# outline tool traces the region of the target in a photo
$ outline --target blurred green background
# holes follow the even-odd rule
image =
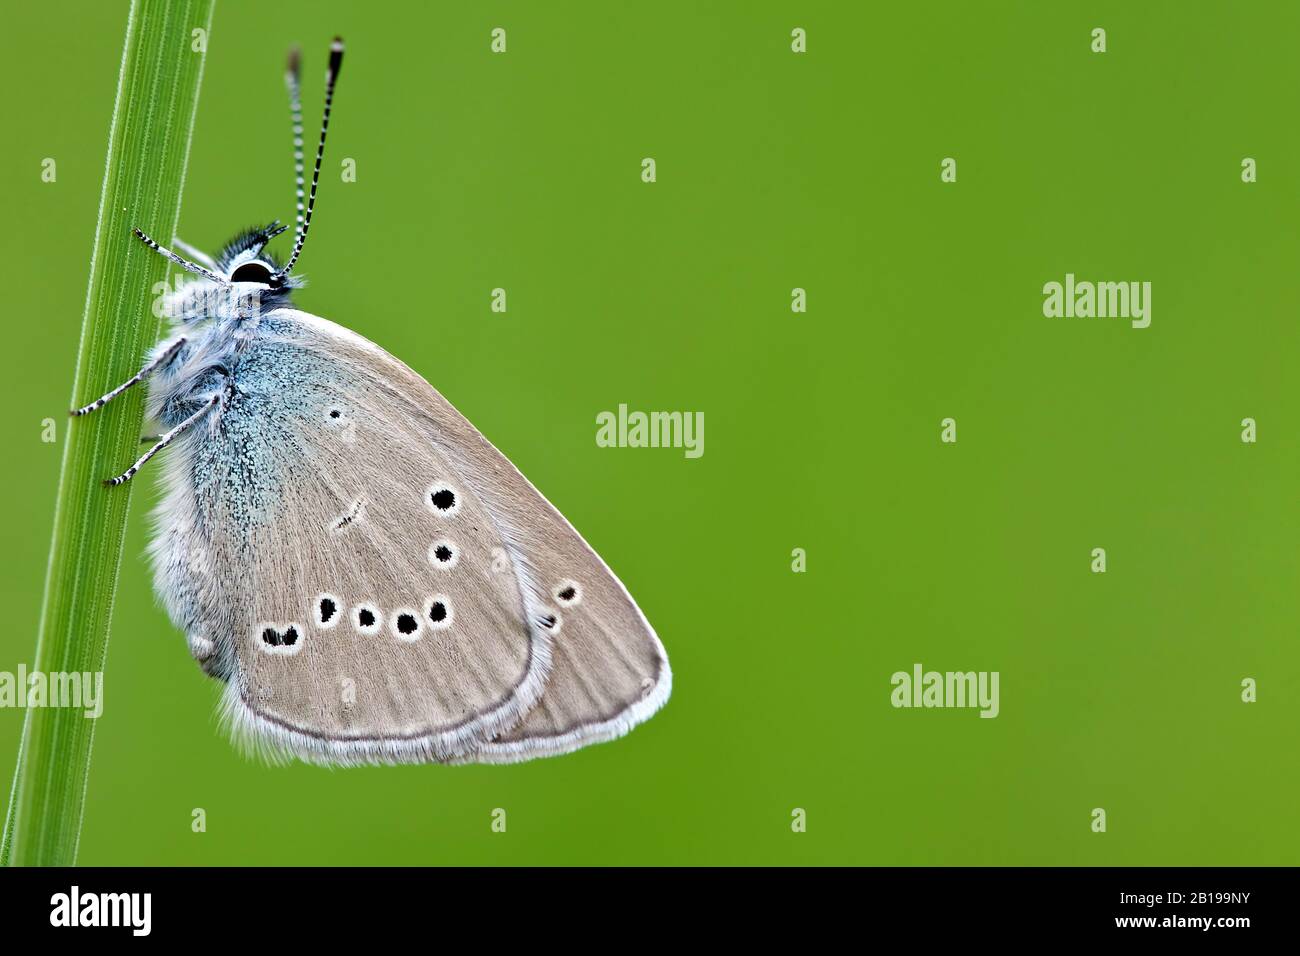
[[[79,862],[86,864],[785,864],[1280,864],[1297,862],[1297,540],[1300,145],[1300,9],[1293,4],[943,3],[922,6],[746,2],[404,4],[218,2],[181,218],[184,239],[213,250],[237,229],[294,212],[282,60],[291,41],[304,45],[308,141],[316,128],[326,44],[336,31],[349,41],[299,304],[370,337],[424,374],[546,493],[619,573],[661,635],[675,668],[675,693],[665,710],[626,739],[560,758],[507,767],[267,768],[240,758],[215,727],[218,687],[203,676],[154,599],[142,550],[157,468],[135,488]],[[0,60],[9,134],[0,155],[0,256],[6,280],[5,477],[2,671],[32,660],[61,448],[39,440],[47,416],[63,435],[127,5],[50,0],[8,8]],[[1001,715],[891,709],[889,676],[913,665],[1001,672]],[[1083,279],[1152,281],[1153,324],[1043,318],[1041,286],[1069,272]],[[595,415],[619,406],[705,412],[705,454],[595,446]],[[0,710],[0,770],[7,784],[24,714]],[[957,419],[959,443],[939,443],[940,419]],[[1259,680],[1259,703],[1240,702],[1241,678]],[[1092,548],[1108,549],[1108,573],[1089,573]],[[808,313],[790,312],[791,288],[807,288]],[[1258,444],[1239,441],[1245,416],[1259,421]],[[508,53],[489,52],[492,28],[507,29]],[[942,158],[958,159],[958,182],[940,183]],[[1108,30],[1108,53],[1090,52],[1091,29]],[[489,311],[492,288],[507,289],[509,312]],[[807,29],[808,53],[790,52],[792,28]],[[1107,809],[1108,833],[1090,832],[1092,808]],[[57,183],[40,181],[42,158],[58,160]],[[1245,156],[1258,160],[1258,183],[1240,181]],[[807,549],[807,573],[791,572],[791,549]],[[641,182],[642,158],[656,159],[658,182]],[[490,832],[495,807],[507,809],[507,833]],[[807,833],[790,831],[794,807],[807,810]],[[356,160],[356,183],[339,181],[344,158]],[[192,809],[206,810],[207,832],[191,832]]]

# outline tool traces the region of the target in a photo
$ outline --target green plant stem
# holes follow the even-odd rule
[[[215,0],[132,0],[112,120],[73,393],[73,407],[84,404],[135,374],[160,330],[153,309],[157,284],[167,279],[168,264],[131,235],[131,227],[137,226],[166,246],[175,234],[190,142]],[[143,390],[133,388],[100,411],[71,422],[67,430],[33,672],[103,672],[132,483],[105,489],[100,480],[119,473],[138,456]],[[78,707],[28,707],[5,824],[0,863],[11,865],[70,865],[75,862],[85,804],[95,723]],[[111,682],[106,681],[104,697],[111,708]]]

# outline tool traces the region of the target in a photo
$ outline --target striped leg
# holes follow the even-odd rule
[[[133,377],[94,401],[88,405],[70,412],[72,416],[82,416],[102,407],[114,398],[141,381],[160,366],[173,357],[186,342],[186,338],[181,338],[155,359],[147,364]]]
[[[122,474],[114,478],[104,480],[104,486],[114,486],[122,484],[131,479],[147,461],[168,445],[180,434],[189,428],[216,406],[220,400],[220,394],[213,397],[210,401],[175,427],[162,435],[158,442],[153,446]]]
[[[173,237],[173,245],[181,254],[189,256],[191,260],[214,272],[219,268],[212,257],[177,237]]]
[[[222,285],[229,285],[228,280],[212,271],[202,266],[192,262],[161,246],[154,240],[138,228],[133,228],[132,233],[149,248],[190,272]]]

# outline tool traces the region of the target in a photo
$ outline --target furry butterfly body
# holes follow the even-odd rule
[[[358,334],[292,306],[293,266],[312,216],[300,201],[297,241],[286,267],[265,253],[277,225],[242,234],[215,260],[188,249],[196,264],[142,240],[202,276],[168,299],[174,329],[133,382],[149,377],[149,412],[168,429],[160,442],[117,480],[124,481],[163,447],[164,488],[151,546],[157,591],[204,672],[226,683],[223,712],[237,739],[266,757],[339,764],[383,762],[507,762],[561,753],[621,735],[661,707],[671,691],[671,674],[664,648],[621,583],[565,519],[490,442],[413,370]],[[327,79],[326,119],[342,49],[336,42]],[[289,76],[297,137],[301,130],[293,58]],[[79,412],[97,409],[120,389]]]

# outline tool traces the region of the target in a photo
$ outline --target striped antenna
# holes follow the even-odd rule
[[[303,128],[300,71],[301,54],[299,47],[294,47],[289,50],[286,66],[285,80],[290,103],[297,210],[296,230],[301,231],[304,218],[305,202],[304,183]]]
[[[310,190],[304,206],[304,191],[303,134],[300,89],[300,57],[297,48],[290,51],[286,68],[286,84],[289,91],[293,133],[297,203],[297,225],[295,246],[285,266],[271,278],[274,285],[280,283],[289,275],[301,252],[309,229],[321,170],[334,90],[341,66],[344,48],[341,38],[335,37],[331,45],[326,77],[325,99],[320,136]]]

